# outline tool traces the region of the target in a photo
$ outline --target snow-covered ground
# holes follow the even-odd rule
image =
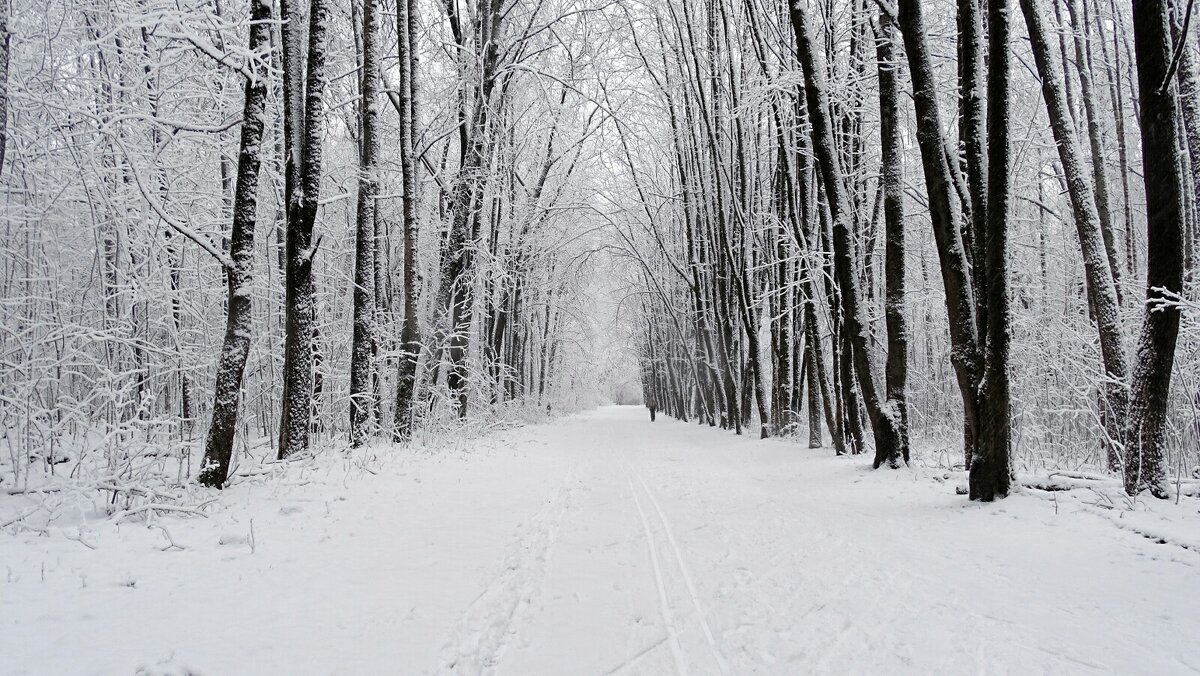
[[[1200,673],[1200,550],[1198,502],[1098,506],[1091,492],[1019,494],[996,504],[971,504],[933,470],[869,471],[866,458],[838,458],[785,441],[759,441],[664,419],[651,424],[642,409],[613,407],[544,425],[499,433],[440,454],[381,448],[379,461],[366,465],[330,458],[280,478],[239,483],[206,508],[207,518],[171,516],[141,521],[55,522],[43,533],[0,534],[0,671],[6,674],[167,673],[227,674],[471,674],[1140,673]]]

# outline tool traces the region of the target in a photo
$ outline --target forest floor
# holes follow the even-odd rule
[[[1107,504],[1094,491],[1024,492],[994,504],[973,504],[954,492],[957,479],[934,469],[870,470],[867,456],[837,458],[790,441],[759,441],[665,419],[652,424],[641,408],[609,407],[546,424],[495,433],[447,451],[399,454],[381,446],[374,464],[343,460],[336,454],[279,478],[239,483],[205,508],[206,518],[178,514],[157,517],[148,525],[134,519],[84,518],[0,535],[0,674],[455,674],[1154,673],[1200,673],[1200,548],[1200,501]]]

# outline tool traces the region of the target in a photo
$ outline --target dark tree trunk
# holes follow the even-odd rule
[[[283,396],[278,455],[281,459],[309,449],[315,385],[314,370],[316,346],[315,297],[312,264],[318,242],[313,241],[313,230],[319,205],[325,109],[322,99],[326,82],[326,40],[329,9],[326,0],[313,0],[310,10],[308,54],[306,62],[301,62],[299,12],[294,0],[281,0],[281,11],[285,21],[283,42],[287,201],[287,215],[284,372]]]
[[[977,299],[982,293],[982,259],[986,254],[985,250],[988,183],[988,153],[986,141],[986,103],[983,90],[986,85],[984,74],[985,54],[981,0],[958,0],[959,137],[963,150],[968,198],[962,206],[967,213],[962,229],[964,249],[972,264],[972,285]],[[976,320],[983,321],[983,317],[977,315]]]
[[[377,0],[364,0],[362,15],[361,104],[361,127],[353,300],[353,319],[350,376],[350,440],[353,447],[362,446],[374,433],[375,412],[378,405],[372,383],[375,347],[376,283],[375,275],[376,243],[375,229],[378,182],[376,171],[378,160],[378,101],[380,70],[377,46],[379,24]]]
[[[975,261],[982,268],[983,291],[986,295],[986,338],[979,398],[981,415],[979,437],[969,474],[969,496],[971,500],[990,501],[1008,495],[1011,478],[1010,456],[1011,436],[1010,394],[1008,374],[1011,325],[1007,287],[1007,246],[1011,159],[1009,135],[1010,51],[1009,0],[988,0],[989,57],[988,62],[988,209],[986,223],[985,257]]]
[[[401,442],[410,436],[412,430],[417,369],[421,348],[417,318],[417,301],[416,246],[419,224],[417,218],[417,190],[415,152],[414,147],[416,124],[416,29],[415,0],[398,0],[397,18],[399,79],[397,96],[393,99],[400,114],[400,154],[403,188],[402,218],[403,262],[403,319],[400,338],[401,355],[398,361],[397,390],[394,414],[393,439]]]
[[[1171,376],[1180,320],[1180,308],[1172,303],[1180,297],[1183,282],[1182,179],[1179,172],[1180,143],[1177,134],[1177,94],[1174,83],[1167,81],[1172,52],[1167,0],[1135,0],[1133,7],[1134,32],[1141,111],[1142,148],[1147,210],[1147,308],[1132,377],[1126,436],[1125,488],[1132,496],[1146,489],[1157,497],[1167,497],[1164,461],[1166,420]]]
[[[853,244],[849,229],[849,213],[829,115],[829,103],[823,70],[819,67],[809,32],[806,12],[797,4],[792,4],[790,16],[805,80],[805,88],[813,142],[819,173],[829,203],[836,276],[845,327],[852,345],[854,367],[872,425],[877,448],[906,445],[906,433],[894,411],[887,407],[877,391],[869,341],[869,330],[859,298],[853,255]]]
[[[1189,34],[1183,33],[1183,7],[1177,4],[1172,23],[1172,32],[1178,55],[1177,78],[1184,146],[1187,150],[1182,159],[1186,161],[1188,171],[1183,174],[1186,201],[1191,205],[1191,234],[1184,246],[1191,255],[1185,261],[1186,270],[1191,271],[1195,266],[1195,249],[1200,233],[1200,160],[1200,82]]]
[[[246,80],[237,179],[229,253],[232,266],[225,270],[228,290],[226,329],[217,373],[212,418],[198,480],[203,485],[221,488],[227,481],[238,417],[239,396],[251,340],[252,309],[251,294],[258,185],[267,93],[267,70],[264,66],[269,45],[271,7],[269,0],[252,0],[249,50],[260,57],[246,62],[254,77]]]
[[[1108,410],[1104,412],[1111,439],[1108,445],[1110,466],[1115,469],[1120,462],[1115,453],[1121,442],[1121,429],[1127,397],[1125,385],[1128,373],[1118,297],[1101,231],[1101,222],[1068,109],[1062,77],[1052,57],[1050,43],[1043,16],[1034,0],[1021,0],[1036,65],[1042,81],[1043,94],[1063,169],[1071,202],[1082,254],[1088,298],[1096,320],[1103,362],[1109,382],[1106,388]]]
[[[920,0],[898,0],[898,22],[904,41],[912,82],[917,125],[917,140],[920,147],[932,222],[945,294],[952,350],[951,358],[964,407],[964,461],[969,468],[978,433],[979,417],[977,397],[980,351],[976,320],[976,307],[967,258],[960,236],[959,224],[960,214],[953,196],[954,184],[950,167],[947,161],[937,98],[937,83],[927,42]]]
[[[882,166],[882,180],[885,226],[885,281],[884,304],[888,351],[885,369],[887,406],[892,409],[900,431],[895,444],[889,446],[877,445],[873,465],[877,468],[886,462],[894,468],[909,461],[907,401],[906,396],[907,372],[907,326],[904,314],[905,304],[905,283],[902,143],[898,109],[900,96],[899,75],[900,61],[898,57],[896,29],[890,17],[884,12],[880,18],[877,40]]]

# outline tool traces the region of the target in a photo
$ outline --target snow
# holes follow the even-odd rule
[[[501,432],[439,452],[382,446],[366,465],[331,452],[278,478],[257,477],[227,489],[202,517],[170,513],[150,522],[59,518],[43,534],[10,527],[0,540],[0,674],[301,674],[364,673],[461,674],[1134,673],[1174,674],[1200,672],[1200,551],[1179,546],[1200,541],[1200,505],[1193,499],[1101,507],[1081,494],[1027,492],[993,504],[969,503],[934,469],[869,471],[869,456],[840,457],[787,440],[760,441],[661,418],[653,424],[641,408],[610,407],[551,423]],[[0,515],[22,509],[29,496],[0,496]]]

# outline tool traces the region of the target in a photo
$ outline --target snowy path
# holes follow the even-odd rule
[[[162,521],[186,551],[159,551],[166,539],[159,529],[101,522],[79,532],[96,550],[59,536],[0,536],[0,673],[114,673],[291,674],[362,673],[461,674],[1200,673],[1200,553],[1142,538],[1075,504],[1021,494],[996,505],[974,505],[919,472],[869,472],[863,459],[837,458],[782,442],[760,442],[665,419],[651,425],[640,408],[609,408],[547,425],[507,432],[474,445],[470,451],[384,464],[377,475],[343,481],[334,466],[290,484],[241,486],[228,491],[211,518]],[[1180,507],[1200,530],[1195,505]],[[254,520],[254,552],[249,547],[250,519]]]

